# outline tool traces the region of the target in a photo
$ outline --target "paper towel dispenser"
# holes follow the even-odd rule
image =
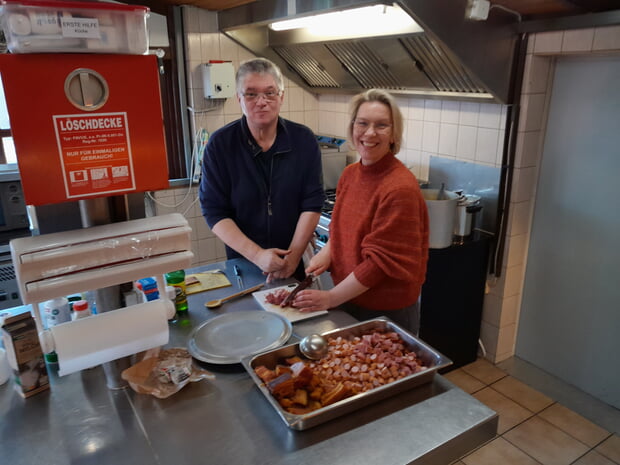
[[[64,375],[168,343],[168,319],[174,315],[174,304],[166,298],[111,311],[55,326],[47,330],[41,322],[40,302],[64,295],[112,286],[155,275],[161,297],[165,295],[164,273],[189,267],[193,257],[191,250],[191,229],[182,214],[175,213],[166,215],[12,240],[10,248],[19,290],[24,303],[33,303],[33,314],[44,353],[56,351],[59,363],[59,374]]]

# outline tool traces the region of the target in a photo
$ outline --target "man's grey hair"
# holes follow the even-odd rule
[[[284,90],[284,83],[282,74],[278,66],[270,60],[263,58],[253,58],[245,61],[241,63],[236,73],[236,88],[238,95],[244,91],[242,87],[246,77],[250,74],[270,74],[274,79],[279,91]]]

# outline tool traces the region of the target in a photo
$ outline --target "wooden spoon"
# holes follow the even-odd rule
[[[222,305],[223,303],[233,299],[250,293],[256,291],[264,286],[264,283],[262,283],[257,285],[228,296],[220,299],[216,299],[205,303],[206,308],[216,308]]]

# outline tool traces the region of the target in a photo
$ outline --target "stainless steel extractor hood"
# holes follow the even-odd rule
[[[266,57],[279,64],[285,74],[307,90],[316,93],[355,93],[370,88],[383,88],[395,94],[418,94],[433,98],[453,98],[510,104],[511,81],[517,38],[517,24],[515,16],[500,10],[491,11],[486,22],[467,19],[468,0],[409,0],[390,2],[339,0],[260,0],[236,8],[220,11],[218,15],[219,30],[258,56]],[[275,21],[379,3],[396,5],[410,15],[424,31],[409,33],[396,31],[391,35],[376,37],[347,37],[327,40],[312,38],[300,30],[274,31],[268,26]]]

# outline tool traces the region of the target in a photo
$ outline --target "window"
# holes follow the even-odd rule
[[[0,137],[2,142],[0,145],[0,165],[15,165],[17,162],[15,149],[10,128],[10,124],[1,77],[0,75]]]

